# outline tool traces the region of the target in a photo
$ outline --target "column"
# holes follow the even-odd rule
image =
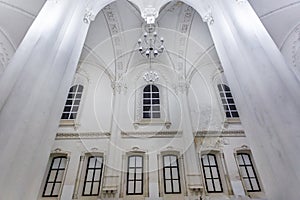
[[[299,121],[300,117],[300,84],[293,72],[287,67],[281,54],[250,5],[246,0],[211,0],[205,12],[200,13],[204,20],[208,22],[210,31],[213,39],[227,79],[229,83],[236,101],[242,123],[250,142],[259,173],[263,181],[263,186],[266,192],[268,199],[277,200],[287,199],[294,200],[299,199],[300,191],[298,187],[300,183],[300,162],[299,158],[300,148],[300,125]]]
[[[75,1],[71,0],[48,0],[45,4],[30,28],[0,80],[0,157],[1,161],[0,168],[0,191],[2,199],[19,200],[19,199],[30,200],[37,199],[46,167],[50,152],[56,133],[67,93],[72,81],[86,36],[89,26],[89,17],[86,13],[87,4],[85,0],[79,0]]]

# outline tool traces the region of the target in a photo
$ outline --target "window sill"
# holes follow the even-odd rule
[[[240,118],[226,118],[224,122],[230,124],[240,124],[241,123]]]
[[[133,124],[136,129],[140,126],[155,125],[164,125],[168,130],[171,126],[171,122],[162,120],[163,119],[143,119],[137,122],[134,122]]]
[[[60,126],[75,126],[75,120],[71,119],[61,119],[60,122]]]

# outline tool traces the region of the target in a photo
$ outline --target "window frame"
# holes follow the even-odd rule
[[[222,103],[222,108],[227,119],[239,119],[239,113],[235,103],[235,101],[232,95],[231,90],[229,86],[223,83],[219,84],[217,84],[217,89],[219,94],[221,105]]]
[[[152,83],[147,85],[143,88],[142,97],[142,119],[146,120],[149,119],[161,119],[161,96],[159,87]],[[146,90],[149,86],[149,90],[146,91]],[[146,106],[149,109],[147,110],[146,111]],[[153,108],[155,108],[158,110],[153,110]],[[156,97],[152,97],[155,95],[157,95]],[[148,114],[148,117],[146,117],[146,114]],[[150,103],[145,103],[145,102],[149,102]],[[154,89],[156,90],[158,91],[154,91]],[[158,100],[158,104],[157,102]]]
[[[206,154],[201,154],[201,165],[203,173],[203,177],[205,182],[205,186],[207,193],[222,193],[224,192],[224,188],[223,184],[219,167],[220,167],[220,164],[218,164],[218,160],[216,154],[212,153],[204,153]],[[209,190],[209,189],[207,181],[208,179],[212,180],[212,182],[213,190]],[[218,181],[220,186],[221,190],[217,191],[215,187],[215,179]],[[215,168],[217,172],[218,177],[214,178],[212,170],[212,168]],[[209,158],[209,156],[211,156],[215,159],[214,160],[215,165],[211,165]],[[205,165],[203,159],[204,156],[207,156],[208,161],[208,165]],[[209,168],[210,175],[210,179],[207,175],[205,171],[205,168]]]
[[[127,156],[127,163],[126,180],[126,195],[130,196],[139,195],[144,195],[144,188],[145,182],[144,184],[145,178],[145,171],[144,173],[145,167],[145,159],[143,155],[134,154]],[[133,193],[129,192],[129,182],[133,182],[134,191]],[[141,187],[140,185],[141,192],[136,192],[136,184],[137,182],[141,182]],[[136,167],[136,158],[139,157],[141,158],[141,166]],[[137,179],[136,176],[137,172],[136,171],[137,169],[141,169],[141,179]],[[131,159],[129,159],[134,157],[135,159],[134,167],[130,167],[130,163]],[[130,169],[133,169],[134,171],[134,178],[132,179],[130,179]]]
[[[245,191],[250,193],[255,192],[262,192],[262,188],[260,182],[260,180],[257,173],[255,165],[253,161],[252,154],[248,152],[243,152],[243,151],[241,152],[236,152],[236,160],[238,169]],[[250,164],[246,164],[245,160],[244,160],[243,156],[242,157],[243,163],[245,164],[241,165],[240,165],[238,157],[239,155],[245,155],[248,156],[248,157]],[[251,179],[254,179],[257,185],[258,189],[258,190],[253,189],[253,187]],[[248,179],[250,184],[251,189],[249,190],[246,186],[244,179]],[[252,167],[251,168],[253,172],[254,177],[250,177],[249,174],[248,167]],[[246,174],[248,176],[244,177],[241,169],[243,166],[244,170],[245,168]]]
[[[80,109],[81,102],[83,98],[84,90],[84,86],[81,84],[75,84],[70,87],[67,98],[65,102],[65,103],[61,117],[61,120],[66,121],[74,121],[78,118],[78,114]],[[68,115],[65,119],[64,115]],[[68,104],[69,101],[71,101],[71,104]],[[68,108],[70,108],[70,110],[65,110]],[[75,108],[77,108],[77,110],[72,110]],[[76,88],[73,90],[74,86]]]
[[[100,195],[100,191],[102,180],[103,171],[104,165],[104,157],[100,155],[89,155],[91,156],[87,156],[87,159],[85,173],[85,177],[83,181],[82,192],[81,196],[98,196]],[[86,194],[85,191],[86,186],[87,182],[91,182],[91,186],[89,194]],[[98,187],[97,194],[93,194],[93,185],[94,183],[98,183],[99,184]],[[88,173],[91,170],[93,174],[92,179],[92,181],[87,181]],[[100,170],[99,178],[98,182],[96,179],[96,181],[94,180],[95,176],[95,171],[98,171],[96,170]],[[88,167],[90,166],[90,162],[91,158],[96,158],[94,165],[94,167],[92,168]],[[97,158],[101,158],[102,160],[101,165],[100,167],[96,167],[97,163]]]
[[[67,155],[51,155],[49,160],[49,162],[51,158],[51,161],[47,171],[47,175],[43,185],[42,196],[43,197],[58,197],[61,195],[61,191],[64,184],[64,180],[66,175],[68,163],[69,160]],[[53,184],[52,187],[50,195],[46,195],[45,192],[46,194],[47,187],[49,183],[52,184]],[[60,186],[57,194],[53,195],[53,192],[56,184],[60,184]],[[56,171],[55,175],[54,182],[50,181],[49,180],[52,171]],[[59,164],[57,169],[55,168],[53,169],[54,162],[56,159],[60,159]],[[60,181],[57,181],[57,176],[59,172],[59,171],[63,171],[63,173]],[[64,168],[60,168],[60,166],[62,159],[65,159],[65,164]]]
[[[162,155],[163,176],[164,192],[166,194],[181,194],[182,192],[181,179],[179,165],[178,156],[174,154],[164,154],[166,155]],[[172,166],[171,161],[169,166],[165,166],[165,157],[172,157],[170,156],[176,157],[176,166]],[[167,192],[166,189],[166,181],[169,181],[167,180],[171,181],[171,192]],[[178,187],[179,191],[178,192],[174,192],[174,181],[178,181]],[[173,178],[173,176],[172,169],[176,169],[178,177],[177,179]],[[166,179],[166,169],[170,169],[170,179]]]

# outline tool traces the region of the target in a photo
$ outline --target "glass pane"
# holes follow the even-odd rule
[[[59,165],[61,158],[54,158],[53,163],[51,169],[58,169],[59,167]]]
[[[70,113],[69,119],[76,119],[77,114],[76,113],[72,113],[71,115]]]
[[[129,167],[135,167],[135,156],[131,156],[130,158],[129,156]]]
[[[218,87],[219,91],[222,91],[222,87],[221,84],[218,84]]]
[[[152,98],[159,98],[159,93],[152,93]]]
[[[71,100],[67,100],[66,103],[66,105],[72,105],[73,103],[73,101]]]
[[[66,165],[67,159],[65,158],[61,158],[60,167],[58,168],[63,169],[67,166]]]
[[[101,170],[99,169],[100,170],[95,170],[94,181],[100,181],[101,174]]]
[[[152,104],[160,104],[160,103],[159,99],[153,99],[152,102]]]
[[[63,177],[64,173],[64,170],[59,170],[57,174],[57,177],[56,182],[62,182]]]
[[[70,92],[76,92],[77,88],[78,85],[75,85],[71,87],[69,91]]]
[[[160,106],[153,106],[152,109],[152,111],[160,111]]]
[[[215,156],[213,155],[209,155],[209,161],[210,165],[216,165]]]
[[[44,193],[45,196],[50,196],[51,194],[52,189],[53,185],[53,183],[48,183],[46,187],[46,189]]]
[[[204,166],[208,166],[209,165],[208,160],[208,156],[207,155],[203,155],[202,158],[202,163]]]
[[[180,192],[180,189],[179,182],[180,181],[177,180],[173,181],[173,192],[178,193]]]
[[[95,171],[91,170],[88,170],[87,173],[86,181],[92,181],[93,179],[93,172]]]
[[[225,93],[226,97],[231,98],[232,98],[232,94],[229,92],[227,92]]]
[[[134,180],[134,174],[135,176],[134,171],[133,169],[128,170],[130,171],[128,174],[128,180]]]
[[[160,113],[153,113],[152,117],[153,115],[153,118],[160,118]]]
[[[222,190],[221,185],[219,179],[214,179],[215,189],[217,191],[221,192]]]
[[[239,117],[239,116],[238,112],[232,112],[232,116],[235,117]]]
[[[243,154],[244,161],[246,165],[251,165],[250,158],[248,155]]]
[[[166,193],[171,193],[172,191],[171,181],[170,180],[166,180],[165,183],[165,188],[166,192],[165,190]]]
[[[226,112],[226,116],[227,118],[231,118],[231,113],[230,112]]]
[[[221,97],[225,97],[224,93],[222,91],[220,94]]]
[[[213,178],[218,178],[219,177],[218,172],[216,167],[212,167],[211,170],[212,170],[212,174]]]
[[[77,95],[76,93],[76,98],[79,99],[81,99],[82,95],[83,94],[79,93]]]
[[[205,167],[204,169],[205,177],[208,178],[212,178],[211,175],[210,168],[209,167]]]
[[[91,190],[91,183],[90,182],[86,182],[84,192],[85,195],[89,195]]]
[[[69,93],[67,98],[69,99],[73,99],[75,96],[75,94],[73,93]]]
[[[179,179],[178,172],[177,168],[172,168],[172,178],[175,179]]]
[[[169,168],[165,168],[165,179],[171,179],[171,172],[170,174],[171,169]]]
[[[150,85],[148,85],[144,88],[144,92],[150,92]]]
[[[93,185],[92,193],[93,195],[97,195],[98,193],[99,187],[99,183],[98,182],[94,182]]]
[[[226,100],[228,101],[229,104],[234,104],[234,100],[231,98]]]
[[[56,183],[54,187],[54,189],[52,195],[53,196],[57,196],[59,194],[59,190],[61,185],[60,183]]]
[[[248,179],[244,179],[244,182],[246,190],[252,190],[250,183]]]
[[[171,162],[171,166],[177,166],[177,157],[175,156],[170,156]]]
[[[235,105],[230,105],[230,110],[237,110]]]
[[[249,176],[251,177],[255,177],[255,176],[252,166],[248,166],[247,168]]]
[[[237,160],[239,165],[244,165],[243,158],[242,160],[242,155],[237,155]]]
[[[142,157],[141,156],[137,156],[136,159],[136,167],[142,167]]]
[[[83,87],[84,86],[80,85],[78,87],[78,92],[82,92],[83,91]]]
[[[68,119],[69,117],[69,113],[63,113],[61,117],[61,119]]]
[[[246,172],[245,167],[240,167],[240,170],[242,177],[247,177],[247,173]]]
[[[222,103],[225,104],[227,104],[227,101],[224,99],[222,99]]]
[[[63,113],[64,112],[70,112],[71,110],[71,106],[65,106],[64,109]]]
[[[223,84],[223,87],[224,91],[229,91],[230,93],[230,88],[226,85]]]
[[[138,193],[142,193],[142,181],[136,181],[136,191],[134,192]]]
[[[152,85],[152,92],[159,92],[158,88],[154,85]]]
[[[143,118],[150,118],[150,116],[151,116],[149,112],[147,113],[144,112],[143,114]]]
[[[226,105],[223,106],[223,107],[225,111],[229,110],[229,107]]]
[[[127,193],[132,194],[134,193],[134,182],[133,181],[129,181],[128,184],[128,189]]]
[[[136,180],[142,180],[142,176],[143,174],[139,172],[140,173],[136,173]]]
[[[213,179],[208,179],[206,180],[207,184],[207,190],[210,191],[214,191],[212,180]]]
[[[52,170],[50,173],[50,175],[48,181],[49,182],[54,182],[54,181],[56,174],[57,171],[56,170]]]
[[[75,100],[74,103],[74,105],[79,105],[80,104],[80,100]]]
[[[164,156],[164,166],[170,166],[170,156]]]
[[[151,101],[149,100],[143,100],[143,104],[146,105],[150,105],[151,103]]]
[[[143,106],[143,111],[150,111],[151,110],[151,106]]]
[[[88,168],[94,168],[95,166],[96,158],[94,157],[90,157],[89,160],[89,164]]]
[[[259,186],[258,185],[257,180],[254,178],[252,178],[250,179],[252,184],[253,190],[260,190]]]
[[[79,106],[73,106],[72,111],[73,112],[77,112],[79,108]]]
[[[102,164],[103,160],[102,157],[97,157],[96,162],[96,168],[102,168]]]

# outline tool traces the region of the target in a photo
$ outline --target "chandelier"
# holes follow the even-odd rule
[[[159,37],[157,32],[155,30],[155,25],[153,24],[147,24],[145,27],[145,31],[143,35],[143,38],[140,38],[138,41],[139,48],[139,52],[144,56],[150,59],[153,58],[154,58],[162,54],[165,48],[164,47],[163,42],[164,44],[164,39],[163,37]]]

